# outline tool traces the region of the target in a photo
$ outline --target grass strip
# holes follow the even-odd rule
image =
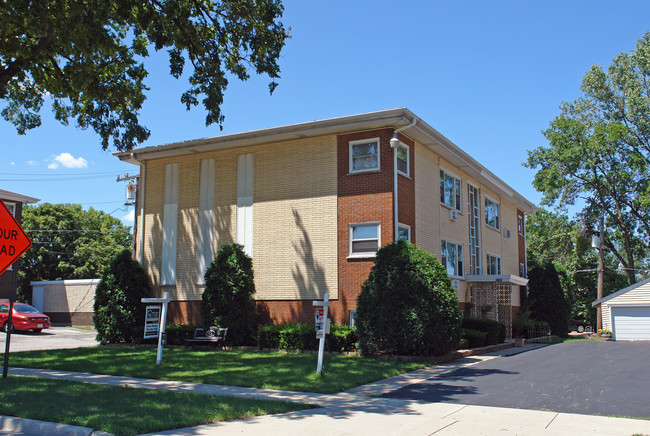
[[[9,366],[51,369],[112,375],[193,382],[198,383],[326,393],[333,393],[431,365],[425,361],[407,362],[392,360],[380,360],[355,356],[326,355],[324,359],[324,375],[316,374],[317,354],[306,354],[236,350],[228,351],[195,351],[178,348],[165,349],[161,366],[155,366],[156,348],[122,345],[60,350],[49,350],[11,353]]]
[[[92,428],[115,435],[134,435],[268,414],[306,409],[312,406],[287,402],[239,398],[111,386],[27,377],[10,377],[0,380],[0,414]]]

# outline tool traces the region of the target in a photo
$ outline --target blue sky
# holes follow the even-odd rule
[[[592,64],[607,66],[618,52],[632,50],[643,33],[650,30],[650,2],[646,1],[467,1],[449,2],[427,1],[326,1],[285,0],[284,25],[291,28],[291,36],[280,58],[282,77],[274,94],[269,97],[266,77],[254,77],[243,83],[232,78],[222,107],[226,117],[222,132],[217,125],[205,127],[205,113],[200,107],[187,112],[179,100],[187,82],[169,77],[165,52],[147,59],[149,93],[140,116],[152,135],[143,146],[154,145],[398,107],[407,107],[530,200],[537,204],[542,197],[532,187],[534,171],[522,166],[529,150],[547,143],[541,132],[559,112],[558,104],[578,98],[581,78]],[[43,125],[21,137],[11,125],[0,119],[0,141],[3,157],[0,161],[0,187],[52,203],[77,203],[105,211],[129,224],[128,210],[124,205],[126,183],[116,183],[117,175],[137,174],[137,167],[121,162],[111,154],[114,150],[102,151],[99,138],[93,133],[55,122],[48,107],[43,107]]]

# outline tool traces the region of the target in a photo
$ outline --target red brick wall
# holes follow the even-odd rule
[[[409,225],[411,229],[411,242],[416,243],[415,214],[415,181],[414,158],[414,142],[400,133],[398,133],[398,139],[409,147],[409,178],[398,175],[398,201],[399,205],[398,214],[398,221],[403,224]]]

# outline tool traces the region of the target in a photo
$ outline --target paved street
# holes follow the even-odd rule
[[[648,363],[650,359],[650,341],[636,342],[625,341],[615,342],[597,342],[585,341],[554,345],[511,356],[489,360],[398,389],[384,395],[384,397],[474,405],[504,407],[599,415],[641,417],[650,418],[650,385],[647,374]]]
[[[10,352],[51,349],[60,349],[86,347],[98,345],[95,339],[96,333],[94,330],[89,330],[70,327],[53,327],[44,330],[40,333],[18,331],[11,334]],[[6,340],[6,335],[3,331],[0,335],[0,353],[4,353]]]

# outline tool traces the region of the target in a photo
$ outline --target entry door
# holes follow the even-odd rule
[[[470,267],[469,274],[476,275],[481,275],[481,259],[480,236],[480,202],[479,189],[471,184],[468,184],[468,202],[469,224],[469,229]]]

